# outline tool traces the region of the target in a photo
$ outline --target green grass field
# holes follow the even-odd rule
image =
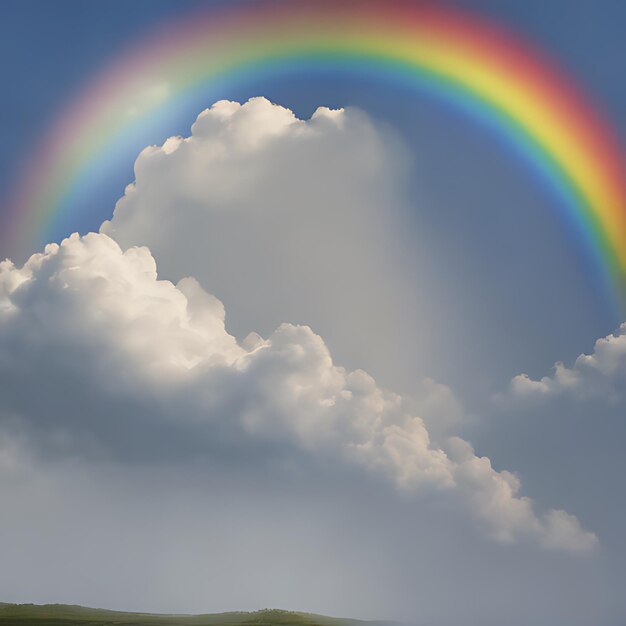
[[[332,618],[313,614],[269,609],[253,612],[236,612],[200,615],[168,615],[141,613],[130,613],[68,605],[0,604],[0,624],[20,626],[275,626],[389,626],[389,623]]]

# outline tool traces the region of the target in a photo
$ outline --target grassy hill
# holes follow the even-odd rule
[[[366,622],[357,620],[332,618],[313,614],[269,609],[253,612],[236,612],[201,615],[168,615],[141,613],[131,613],[89,608],[71,605],[62,605],[4,604],[0,603],[0,625],[23,626],[389,626],[389,623],[377,622]]]

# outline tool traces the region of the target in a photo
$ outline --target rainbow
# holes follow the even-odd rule
[[[548,60],[505,30],[464,11],[423,3],[410,5],[392,0],[321,2],[258,2],[234,8],[193,13],[176,22],[170,22],[120,56],[63,111],[17,183],[3,235],[13,243],[47,235],[52,225],[63,218],[69,198],[82,194],[91,177],[117,154],[125,136],[136,126],[164,118],[199,91],[220,85],[220,81],[241,81],[319,71],[394,82],[436,95],[465,111],[505,138],[555,196],[567,229],[576,234],[598,277],[616,300],[623,299],[626,273],[626,188],[622,155],[610,129],[577,88]]]

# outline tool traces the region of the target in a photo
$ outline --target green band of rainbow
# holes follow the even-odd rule
[[[66,197],[75,194],[90,171],[106,160],[126,131],[147,117],[163,115],[180,100],[223,79],[298,67],[305,71],[313,67],[377,74],[442,92],[460,104],[477,110],[523,151],[534,169],[558,189],[565,206],[563,214],[583,236],[618,299],[622,297],[626,274],[626,187],[622,156],[610,130],[583,97],[553,65],[506,32],[464,12],[423,5],[417,7],[395,2],[347,2],[258,3],[239,10],[203,12],[169,25],[122,56],[72,103],[59,119],[17,186],[6,233],[13,239],[27,240],[63,215]]]

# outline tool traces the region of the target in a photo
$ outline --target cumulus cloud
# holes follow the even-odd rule
[[[581,354],[570,368],[560,361],[555,364],[553,374],[535,381],[525,374],[516,375],[511,381],[508,393],[497,397],[500,402],[520,401],[524,402],[566,396],[582,399],[599,398],[603,403],[614,404],[625,401],[626,377],[626,322],[614,333],[597,340],[592,354]]]
[[[415,332],[416,324],[431,314],[432,299],[413,296],[423,288],[422,268],[428,261],[417,261],[418,247],[404,242],[406,201],[403,196],[410,161],[403,144],[392,130],[358,110],[319,108],[309,120],[298,119],[290,110],[255,97],[244,104],[220,101],[199,115],[188,138],[172,137],[159,146],[147,147],[135,161],[135,180],[117,203],[113,217],[100,228],[124,248],[146,245],[157,261],[161,276],[176,281],[190,274],[229,309],[228,330],[241,339],[253,328],[266,335],[285,320],[315,327],[345,364],[366,368],[396,386],[401,378],[405,389],[415,381],[405,364],[431,340],[431,334]],[[417,378],[434,374],[430,367]]]
[[[495,470],[488,458],[477,456],[469,443],[442,430],[432,439],[425,423],[402,397],[382,388],[362,370],[349,371],[335,364],[324,341],[305,325],[282,324],[265,338],[253,333],[240,343],[226,331],[224,306],[190,277],[175,283],[158,279],[155,261],[146,247],[123,249],[106,234],[91,234],[81,237],[75,235],[32,256],[22,268],[6,261],[0,265],[0,373],[4,430],[28,438],[48,453],[140,459],[142,455],[162,455],[177,448],[181,457],[244,453],[259,458],[289,456],[367,470],[373,476],[383,477],[409,495],[438,492],[459,503],[496,540],[506,542],[532,538],[548,548],[585,553],[597,544],[595,535],[582,529],[575,517],[554,509],[538,515],[531,500],[520,495],[520,482],[514,474]],[[447,391],[429,382],[426,395],[436,407],[451,403]],[[11,465],[11,449],[1,457]]]

